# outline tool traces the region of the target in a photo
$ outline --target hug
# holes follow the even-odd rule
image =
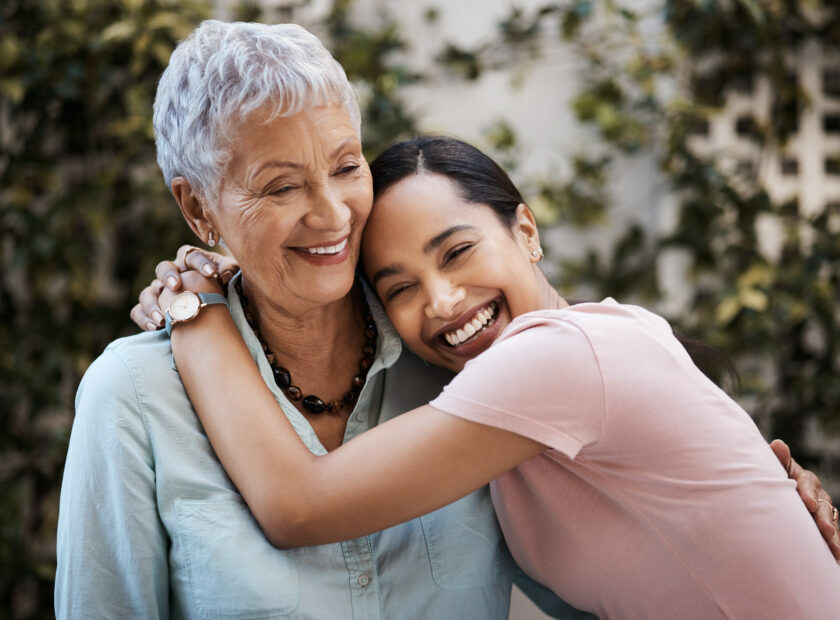
[[[486,155],[450,137],[422,137],[390,147],[369,166],[362,153],[359,105],[344,72],[315,37],[296,25],[226,24],[209,20],[177,47],[159,84],[154,119],[159,165],[186,222],[202,243],[224,244],[237,264],[183,247],[175,264],[164,262],[131,317],[151,331],[113,342],[87,372],[80,388],[61,497],[55,603],[57,617],[507,618],[515,565],[524,570],[521,587],[555,617],[679,617],[834,617],[840,613],[840,569],[787,474],[746,413],[699,371],[663,319],[641,308],[608,300],[569,306],[537,267],[543,253],[533,216],[509,177]]]

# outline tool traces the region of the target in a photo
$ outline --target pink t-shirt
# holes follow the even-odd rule
[[[551,588],[567,602],[604,618],[840,618],[840,570],[787,476],[749,416],[696,368],[664,319],[643,309],[608,301],[526,314],[514,320],[490,349],[469,364],[431,405],[450,414],[524,435],[550,448],[490,483],[495,507],[513,557],[531,577]]]

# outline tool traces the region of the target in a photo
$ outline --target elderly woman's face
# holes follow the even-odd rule
[[[281,117],[264,124],[258,115],[242,126],[233,145],[232,157],[221,185],[220,198],[214,213],[219,232],[240,264],[250,286],[285,308],[306,308],[335,301],[346,295],[353,285],[355,268],[359,255],[361,234],[372,204],[371,176],[362,152],[361,144],[345,109],[338,105],[316,107],[289,117]]]

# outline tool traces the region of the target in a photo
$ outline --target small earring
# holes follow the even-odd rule
[[[216,244],[216,242],[214,239],[213,233],[211,230],[208,234],[208,239],[207,243],[209,247],[213,248]]]
[[[532,251],[531,250],[530,256],[538,262],[542,259],[544,255],[543,251],[541,247],[539,247]]]

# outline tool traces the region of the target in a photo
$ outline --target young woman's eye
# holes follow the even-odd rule
[[[386,301],[390,301],[394,299],[402,293],[403,293],[409,289],[414,285],[412,284],[402,284],[404,285],[399,285],[388,291],[386,295]]]
[[[446,265],[455,259],[463,254],[470,249],[475,245],[470,243],[458,246],[447,253],[444,259],[444,265]]]

